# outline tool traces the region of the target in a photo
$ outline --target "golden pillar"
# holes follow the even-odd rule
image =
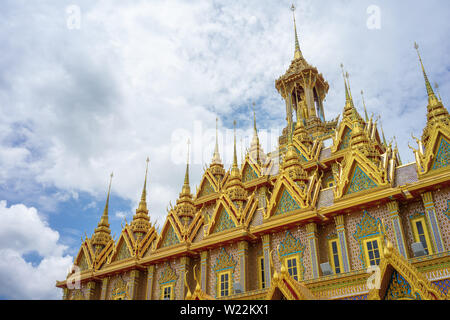
[[[399,214],[399,209],[398,202],[396,201],[392,201],[387,203],[387,207],[390,215],[398,249],[401,255],[402,254],[406,259],[408,258],[407,253],[404,234],[403,229],[401,224],[401,220]]]
[[[270,254],[270,234],[264,234],[262,237],[263,252],[264,260],[264,271],[265,283],[267,288],[270,288],[271,284],[271,275]]]
[[[239,277],[239,281],[241,285],[243,293],[244,292],[246,292],[248,288],[247,284],[248,264],[248,242],[246,241],[240,241],[238,245],[238,251],[240,268]]]
[[[140,274],[139,270],[132,270],[130,273],[130,287],[129,292],[130,298],[131,300],[135,300],[138,298],[137,295],[137,291],[139,275]]]
[[[107,298],[107,287],[108,289],[109,278],[107,277],[105,278],[103,278],[102,281],[101,295],[100,299],[102,300],[106,300]]]
[[[344,272],[350,272],[350,265],[348,252],[348,248],[346,238],[346,234],[344,220],[344,215],[334,216],[334,218],[336,226],[336,231],[338,236],[340,248],[341,248],[341,257],[343,264],[343,268]]]
[[[426,192],[421,195],[422,197],[428,224],[431,228],[435,253],[440,253],[445,251],[444,242],[443,244],[442,236],[437,217],[436,211],[432,194],[432,192]]]
[[[68,300],[69,290],[66,286],[64,289],[63,287],[63,300]]]
[[[186,274],[187,268],[190,262],[190,258],[188,257],[182,257],[180,260],[180,264],[181,264],[180,268],[181,278],[183,282],[183,285],[181,286],[180,299],[184,299],[184,296],[185,298],[187,288],[185,286],[184,281]]]
[[[95,296],[96,282],[94,281],[89,281],[87,284],[87,292],[88,292],[87,296],[87,300],[94,300],[96,298]]]
[[[208,267],[207,263],[208,257],[208,251],[205,251],[201,252],[201,288],[203,292],[207,292],[207,283]]]
[[[156,266],[152,265],[147,267],[147,283],[146,296],[146,300],[152,300],[153,284],[154,275],[155,267]]]
[[[309,247],[311,265],[312,273],[312,278],[315,278],[314,279],[319,277],[319,264],[317,250],[318,245],[317,230],[317,225],[314,223],[310,223],[306,225],[306,236]]]

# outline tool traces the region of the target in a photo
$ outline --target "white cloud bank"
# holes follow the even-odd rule
[[[0,204],[0,296],[9,299],[61,299],[61,290],[55,287],[55,279],[65,279],[68,268],[72,265],[73,257],[64,254],[67,247],[59,243],[59,233],[48,226],[39,215],[35,208],[29,208],[21,204],[13,205],[7,208],[7,202],[3,200]],[[27,262],[25,258],[26,254],[36,254],[41,258],[34,262]]]

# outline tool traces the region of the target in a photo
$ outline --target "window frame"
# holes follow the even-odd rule
[[[171,283],[167,284],[161,285],[161,289],[160,287],[161,293],[161,300],[164,300],[165,290],[167,288],[171,289],[170,290],[170,299],[168,300],[174,300],[175,297],[174,292],[174,283]]]
[[[231,270],[226,270],[217,273],[217,287],[216,289],[217,293],[217,297],[226,297],[232,295],[232,274]],[[222,283],[222,278],[221,280],[222,275],[224,275],[227,274],[228,276],[228,294],[226,295],[222,295],[221,285]]]
[[[428,225],[425,216],[420,216],[418,217],[413,218],[410,220],[412,227],[412,231],[415,242],[421,242],[417,227],[417,222],[421,221],[423,229],[425,238],[425,240],[427,245],[428,255],[432,255],[434,251],[433,250],[433,246],[428,229]]]
[[[365,257],[366,267],[368,267],[372,266],[370,263],[369,250],[367,247],[367,243],[376,241],[377,243],[377,250],[378,250],[380,263],[383,256],[383,251],[381,247],[382,241],[382,237],[380,236],[373,236],[375,237],[370,237],[362,241],[363,248]],[[378,266],[379,266],[379,264],[375,264]]]
[[[266,272],[264,263],[265,263],[263,255],[257,257],[257,263],[258,281],[258,285],[259,289],[264,289],[266,288],[266,284],[265,277]]]
[[[298,253],[294,255],[289,255],[284,258],[284,265],[288,273],[294,280],[299,281],[301,280],[300,273],[299,265],[300,261]],[[290,261],[291,260],[295,260],[296,266],[295,264],[296,271],[296,275],[297,279],[292,275],[290,274],[288,266],[288,261]]]
[[[342,253],[339,240],[338,238],[333,238],[328,241],[329,251],[329,257],[331,266],[334,273],[335,274],[342,274],[343,272],[343,268]],[[336,268],[334,258],[334,253],[332,247],[332,243],[335,242],[337,247],[337,249],[338,259],[340,272],[338,273],[336,272]]]

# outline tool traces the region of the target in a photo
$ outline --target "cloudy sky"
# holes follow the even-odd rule
[[[294,53],[293,24],[289,1],[248,0],[244,1],[171,0],[133,1],[0,0],[0,299],[60,299],[62,293],[54,287],[55,280],[63,280],[85,233],[91,235],[103,211],[110,172],[114,172],[110,210],[111,228],[118,238],[123,220],[131,220],[142,190],[146,157],[150,157],[148,198],[151,220],[163,225],[169,200],[174,203],[181,188],[186,163],[187,137],[191,139],[191,185],[194,191],[200,180],[203,167],[212,157],[216,117],[219,117],[221,155],[228,165],[231,160],[233,119],[237,121],[239,150],[248,147],[248,133],[252,125],[251,103],[255,101],[257,121],[267,151],[276,144],[275,138],[285,123],[285,106],[274,86],[274,81],[287,70]],[[325,104],[325,115],[328,120],[336,117],[344,107],[343,82],[339,65],[343,63],[350,74],[354,101],[362,113],[360,90],[364,90],[368,112],[380,117],[387,137],[397,136],[403,163],[414,161],[407,146],[412,132],[419,137],[425,124],[426,90],[413,43],[418,41],[429,77],[439,84],[444,105],[448,106],[450,84],[449,1],[419,1],[303,0],[296,2],[296,14],[301,48],[307,61],[318,68],[331,85]]]

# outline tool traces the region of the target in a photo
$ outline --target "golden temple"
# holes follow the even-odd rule
[[[160,233],[151,222],[146,199],[148,160],[141,200],[131,223],[126,223],[117,241],[112,238],[108,217],[110,186],[104,211],[92,237],[85,237],[74,262],[80,273],[68,274],[66,281],[57,281],[56,286],[63,289],[63,299],[106,300],[128,299],[143,300],[201,300],[205,299],[248,300],[282,299],[295,300],[446,300],[450,296],[450,117],[440,98],[434,93],[416,45],[427,94],[426,125],[415,149],[411,147],[415,157],[414,163],[402,164],[396,144],[388,143],[376,120],[369,118],[364,105],[364,116],[360,115],[354,104],[348,75],[343,68],[345,99],[342,116],[326,122],[323,102],[330,87],[323,75],[304,58],[298,39],[294,15],[295,46],[294,57],[287,71],[274,84],[285,103],[287,123],[279,139],[279,149],[266,154],[261,148],[255,117],[253,139],[244,160],[238,165],[235,133],[233,162],[230,170],[225,170],[220,155],[217,140],[211,162],[204,172],[198,190],[193,194],[190,188],[188,162],[182,188],[175,206],[171,207]],[[80,285],[72,285],[76,276]]]

